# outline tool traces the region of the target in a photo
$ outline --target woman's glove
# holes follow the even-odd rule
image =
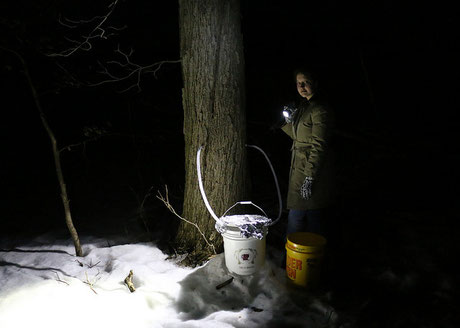
[[[293,118],[297,110],[297,108],[290,104],[283,106],[283,112],[282,112],[285,119],[286,123],[291,123],[293,120]]]
[[[311,198],[312,190],[313,178],[308,176],[307,176],[304,181],[300,189],[300,194],[303,200],[308,200]]]

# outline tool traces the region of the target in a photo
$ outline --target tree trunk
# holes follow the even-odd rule
[[[239,2],[235,0],[179,0],[182,69],[184,85],[183,92],[185,151],[185,188],[183,217],[197,224],[218,251],[222,251],[222,239],[214,227],[215,222],[206,209],[199,191],[196,167],[196,153],[201,144],[204,148],[201,155],[202,172],[204,187],[210,204],[218,217],[237,201],[244,200],[246,193],[246,152],[245,148],[246,136],[243,45],[241,32]],[[180,250],[200,254],[210,254],[211,250],[195,227],[182,221],[176,239]]]

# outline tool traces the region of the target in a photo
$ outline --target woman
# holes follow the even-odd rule
[[[333,178],[333,167],[332,152],[330,148],[330,137],[333,120],[331,111],[318,93],[318,83],[314,75],[305,69],[299,69],[294,72],[297,87],[297,91],[300,96],[300,100],[294,108],[285,107],[284,115],[287,123],[281,129],[288,134],[293,140],[287,204],[289,210],[287,231],[286,235],[299,231],[307,231],[326,235],[326,223],[327,209],[330,205],[332,200]]]

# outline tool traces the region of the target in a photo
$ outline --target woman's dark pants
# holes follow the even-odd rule
[[[325,229],[326,219],[326,209],[303,210],[299,210],[291,209],[288,215],[288,223],[287,227],[286,236],[294,232],[301,232],[299,231],[316,233],[322,235],[326,233]]]

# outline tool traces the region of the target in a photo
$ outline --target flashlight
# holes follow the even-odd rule
[[[293,117],[297,109],[297,108],[290,106],[284,106],[283,109],[282,113],[284,117],[286,122],[289,123],[292,121],[292,117]]]

